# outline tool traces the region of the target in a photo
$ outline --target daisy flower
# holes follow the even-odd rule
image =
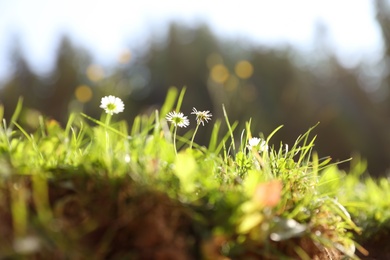
[[[259,146],[259,152],[263,152],[268,150],[268,146],[266,141],[261,139],[261,138],[254,137],[250,139],[249,138],[248,144],[248,148],[251,149]]]
[[[124,104],[120,98],[110,95],[108,96],[106,96],[101,99],[101,103],[100,108],[104,109],[107,114],[113,115],[114,113],[117,114],[124,111]]]
[[[170,122],[176,127],[186,127],[190,124],[188,119],[186,115],[185,117],[184,114],[180,112],[179,112],[171,111],[173,112],[169,112],[166,117],[166,120]]]
[[[268,146],[265,140],[262,140],[260,144],[260,147],[259,152],[263,152],[268,151]]]
[[[195,114],[196,116],[197,123],[198,125],[202,124],[204,127],[204,122],[208,123],[209,120],[211,120],[212,115],[209,110],[205,111],[197,111],[197,109],[195,108],[193,108],[193,112],[190,114]]]
[[[260,143],[261,139],[256,137],[252,137],[254,138],[249,139],[248,143],[248,147],[251,148],[256,146]]]
[[[210,119],[211,121],[212,113],[211,115],[210,111],[197,111],[197,109],[195,108],[193,108],[193,112],[190,114],[194,114],[196,115],[197,125],[192,137],[190,147],[191,150],[194,140],[195,136],[200,125],[201,123],[204,127],[204,122],[206,122],[207,123]]]
[[[171,111],[173,112],[169,112],[166,116],[166,120],[170,122],[174,125],[174,135],[173,140],[174,150],[177,155],[176,141],[177,127],[186,127],[190,124],[188,119],[183,113],[179,112]]]

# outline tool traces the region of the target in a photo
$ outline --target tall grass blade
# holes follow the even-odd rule
[[[267,144],[271,138],[284,126],[282,125],[280,125],[280,126],[276,128],[276,129],[269,134],[266,140]]]
[[[80,113],[81,115],[95,123],[121,136],[125,138],[129,137],[127,136],[121,132],[114,128],[104,123],[89,116],[83,113]]]
[[[167,95],[160,112],[160,116],[163,117],[173,109],[178,93],[178,92],[177,88],[173,87],[172,87],[170,88],[169,89]]]
[[[174,109],[178,112],[180,111],[181,107],[184,97],[186,91],[186,87],[184,86],[181,91],[177,102],[176,109]]]
[[[23,102],[23,97],[19,97],[15,110],[11,118],[11,121],[9,125],[9,129],[12,129],[13,127],[13,126],[18,119],[21,111],[22,110]]]
[[[227,124],[230,136],[232,141],[232,145],[234,153],[236,152],[235,145],[235,143],[233,131],[227,115],[227,113],[224,105],[222,105],[223,112],[225,120]]]
[[[237,126],[238,126],[238,122],[235,122],[231,127],[231,129],[232,131],[228,131],[222,139],[215,151],[216,155],[217,153],[218,155],[223,147],[226,151],[226,142],[229,137],[230,135],[231,137],[231,132],[234,131]]]
[[[220,129],[221,122],[218,120],[217,120],[214,125],[213,128],[210,139],[208,149],[211,152],[215,152],[217,145],[218,134]]]

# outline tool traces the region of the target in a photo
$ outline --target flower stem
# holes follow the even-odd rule
[[[200,124],[197,124],[197,125],[193,134],[190,145],[190,149],[192,149],[193,144],[194,140],[196,134]]]
[[[174,135],[173,142],[175,154],[177,155],[176,141],[177,127],[178,126],[175,126],[174,131]]]
[[[109,150],[109,135],[107,129],[107,127],[105,131],[106,137],[106,149],[108,153]],[[108,113],[105,120],[105,125],[108,127],[110,123],[111,117],[110,113],[109,115]]]
[[[109,126],[111,119],[111,114],[107,114],[105,120],[105,125]]]
[[[106,154],[106,160],[107,166],[108,168],[110,172],[111,170],[111,152],[110,141],[109,134],[107,128],[105,130],[106,143],[105,141],[106,148],[105,146]],[[105,125],[108,127],[110,123],[111,117],[110,113],[109,115],[108,113],[105,119]]]

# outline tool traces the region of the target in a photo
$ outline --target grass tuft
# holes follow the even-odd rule
[[[353,159],[348,174],[338,168],[330,157],[320,158],[314,150],[316,136],[312,137],[315,125],[297,139],[292,146],[280,143],[279,147],[271,146],[270,141],[281,126],[266,137],[260,132],[256,137],[251,132],[251,120],[248,121],[238,137],[235,132],[239,122],[230,123],[225,106],[223,110],[228,133],[220,133],[222,121],[215,120],[208,148],[193,142],[196,131],[190,130],[182,135],[178,134],[176,126],[167,122],[166,116],[174,107],[178,113],[184,99],[185,87],[180,92],[172,87],[161,110],[148,115],[137,115],[130,128],[124,121],[116,121],[115,115],[103,115],[99,121],[85,114],[71,113],[64,129],[58,122],[41,117],[36,131],[28,132],[17,121],[23,105],[21,99],[9,124],[3,119],[0,131],[0,234],[0,258],[13,259],[25,258],[38,259],[80,259],[88,257],[95,259],[331,259],[355,258],[368,253],[364,246],[365,241],[384,237],[390,228],[390,206],[386,198],[390,196],[389,179],[374,180],[365,175],[366,165],[363,160]],[[3,111],[1,107],[0,116],[2,120]]]

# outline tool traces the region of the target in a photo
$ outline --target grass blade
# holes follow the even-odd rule
[[[11,123],[10,121],[9,129],[12,129],[13,127],[13,126],[18,119],[21,111],[22,110],[23,102],[23,98],[21,97],[19,97],[17,104],[17,105],[13,114],[11,118]]]
[[[232,141],[232,145],[234,153],[236,152],[235,145],[235,143],[233,131],[228,118],[226,110],[224,105],[222,105],[223,112],[225,120],[227,124],[230,136]]]
[[[161,109],[160,114],[161,118],[160,119],[166,115],[169,111],[171,111],[173,107],[178,94],[178,92],[177,88],[173,87],[171,87],[168,91],[166,98]]]

